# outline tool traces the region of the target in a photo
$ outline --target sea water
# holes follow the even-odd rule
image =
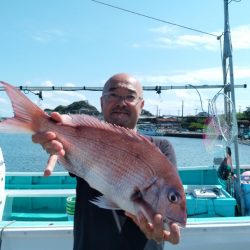
[[[31,139],[31,135],[25,134],[0,134],[0,144],[5,162],[6,167],[6,171],[18,171],[25,172],[42,171],[46,165],[48,159],[48,155],[39,144],[34,144]],[[56,166],[56,170],[63,171],[63,168],[60,166]]]
[[[5,161],[7,171],[21,171],[25,172],[32,171],[43,171],[48,159],[48,154],[43,150],[41,146],[36,144],[32,143],[31,136],[26,134],[0,134],[0,146],[2,150]],[[163,137],[170,141],[175,149],[178,167],[202,166],[213,165],[213,161],[214,155],[207,152],[202,139],[191,138],[169,137]],[[239,150],[240,164],[250,165],[250,146],[246,145],[239,145]],[[59,165],[56,166],[56,171],[64,171],[63,167]],[[232,145],[232,153],[234,151]]]

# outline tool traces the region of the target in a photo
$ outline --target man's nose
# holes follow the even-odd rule
[[[126,106],[127,105],[126,101],[126,97],[120,96],[120,97],[117,103],[118,106]]]

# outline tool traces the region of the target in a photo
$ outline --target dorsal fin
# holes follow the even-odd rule
[[[102,121],[92,116],[86,115],[80,114],[82,115],[71,115],[69,116],[73,119],[66,121],[68,122],[63,122],[63,125],[67,125],[75,127],[82,127],[80,126],[97,128],[103,130],[117,133],[123,135],[125,134],[131,138],[138,140],[144,143],[153,144],[149,139],[142,135],[131,129],[122,127],[118,125],[114,125],[110,123]]]

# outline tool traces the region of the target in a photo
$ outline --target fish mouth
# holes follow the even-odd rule
[[[170,225],[174,223],[178,225],[179,227],[184,228],[186,227],[186,218],[185,218],[182,220],[169,217],[167,217],[163,219],[164,224],[166,224]]]

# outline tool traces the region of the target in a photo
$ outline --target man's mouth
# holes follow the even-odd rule
[[[112,112],[111,113],[111,118],[112,116],[116,123],[119,123],[119,125],[124,125],[123,122],[128,120],[129,118],[129,112],[123,111],[114,111]]]
[[[115,114],[124,114],[129,115],[129,112],[125,110],[114,110],[110,113]]]
[[[124,117],[128,117],[129,116],[128,113],[124,112],[112,112],[111,116],[112,115],[116,117],[122,117],[120,118]]]

